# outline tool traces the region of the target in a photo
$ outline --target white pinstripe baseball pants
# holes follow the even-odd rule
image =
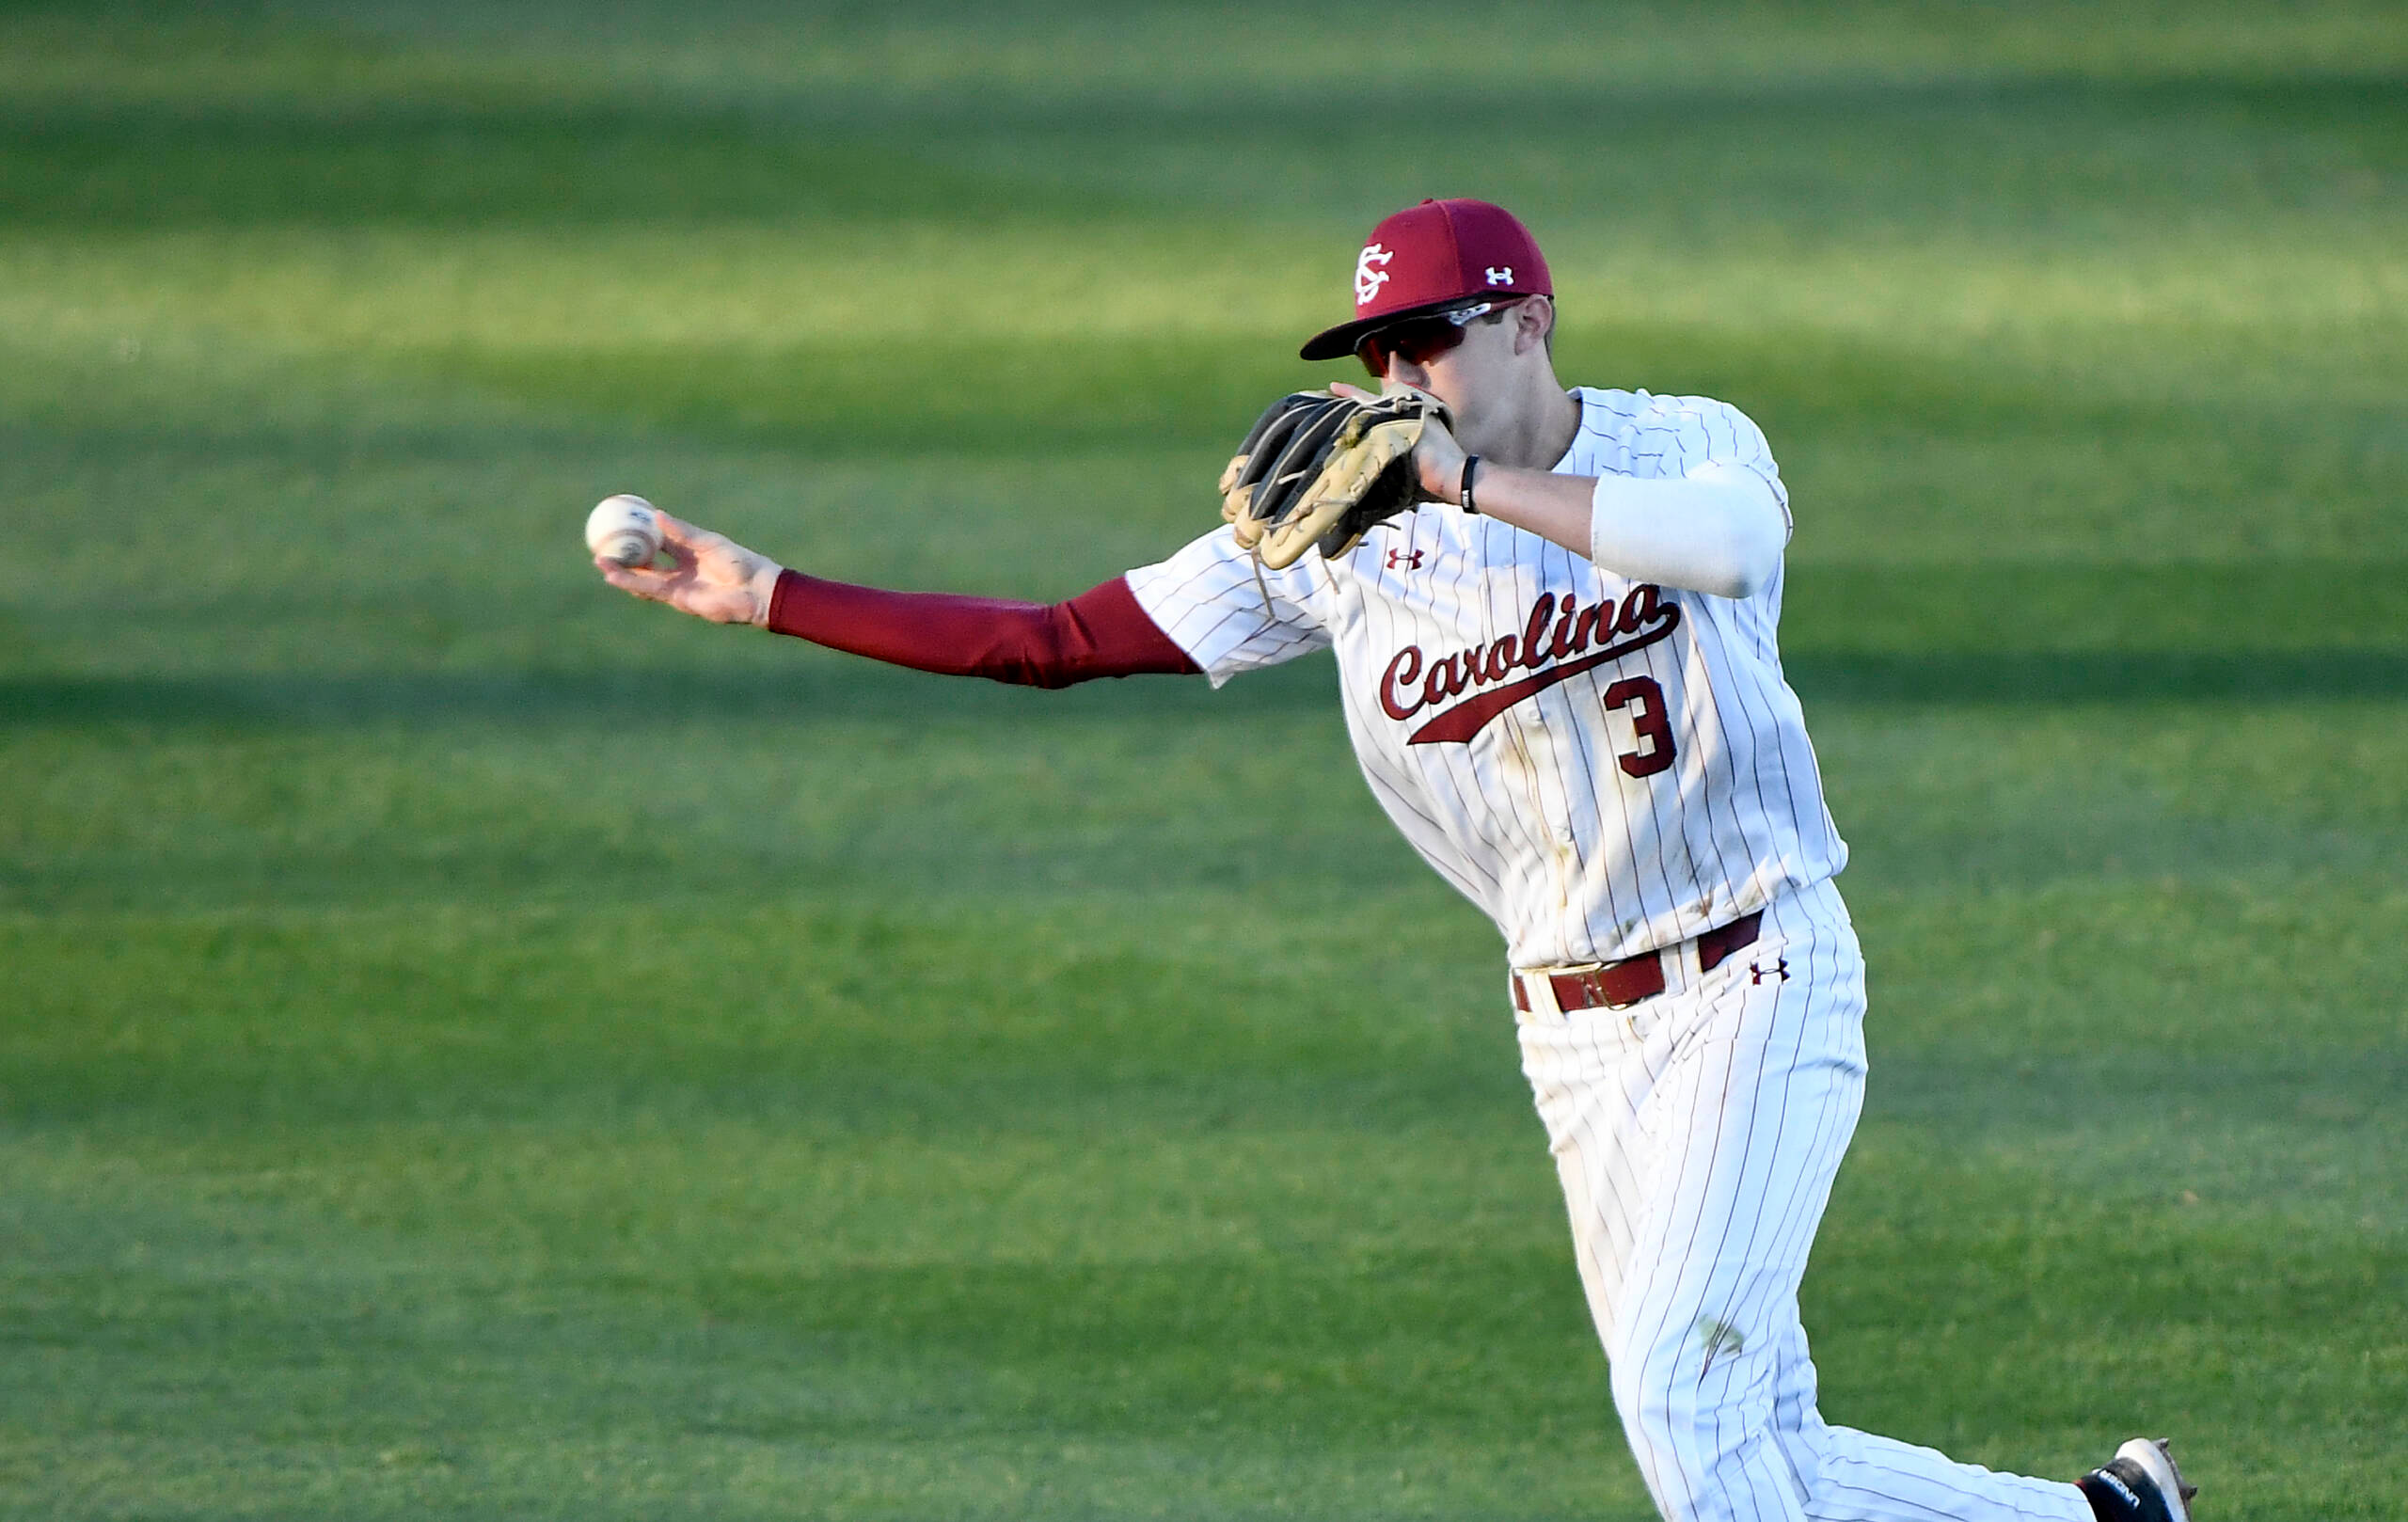
[[[1860,1112],[1865,1070],[1861,1021],[1865,1006],[1861,953],[1836,888],[1829,882],[1783,897],[1766,910],[1759,941],[1701,977],[1692,944],[1663,994],[1625,1010],[1536,1011],[1519,1024],[1524,1065],[1559,1165],[1584,1289],[1610,1364],[1612,1395],[1641,1472],[1662,1514],[1674,1522],[1994,1521],[2094,1522],[2091,1509],[2075,1486],[1959,1465],[1936,1451],[1823,1423],[1797,1295],[1816,1228]]]

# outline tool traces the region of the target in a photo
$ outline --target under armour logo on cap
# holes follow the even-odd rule
[[[1512,266],[1489,266],[1485,268],[1484,274],[1487,284],[1493,287],[1497,286],[1510,285],[1514,277]]]

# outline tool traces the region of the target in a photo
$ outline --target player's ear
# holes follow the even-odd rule
[[[1514,352],[1518,355],[1546,345],[1551,337],[1555,322],[1555,311],[1551,298],[1544,295],[1532,295],[1517,303],[1513,311],[1514,325]]]

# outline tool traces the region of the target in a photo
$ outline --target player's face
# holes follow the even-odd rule
[[[1509,301],[1470,315],[1467,321],[1456,324],[1453,313],[1419,318],[1373,332],[1358,346],[1357,355],[1376,377],[1429,392],[1447,404],[1461,420],[1480,412],[1480,400],[1502,392],[1520,348],[1516,337],[1523,325],[1516,319],[1519,301]]]

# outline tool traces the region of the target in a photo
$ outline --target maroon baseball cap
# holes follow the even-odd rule
[[[1550,274],[1532,235],[1517,218],[1499,206],[1474,198],[1427,199],[1380,221],[1358,256],[1354,277],[1354,318],[1314,336],[1299,351],[1305,360],[1339,357],[1354,352],[1362,335],[1391,321],[1488,297],[1507,299],[1532,294],[1553,295]]]

